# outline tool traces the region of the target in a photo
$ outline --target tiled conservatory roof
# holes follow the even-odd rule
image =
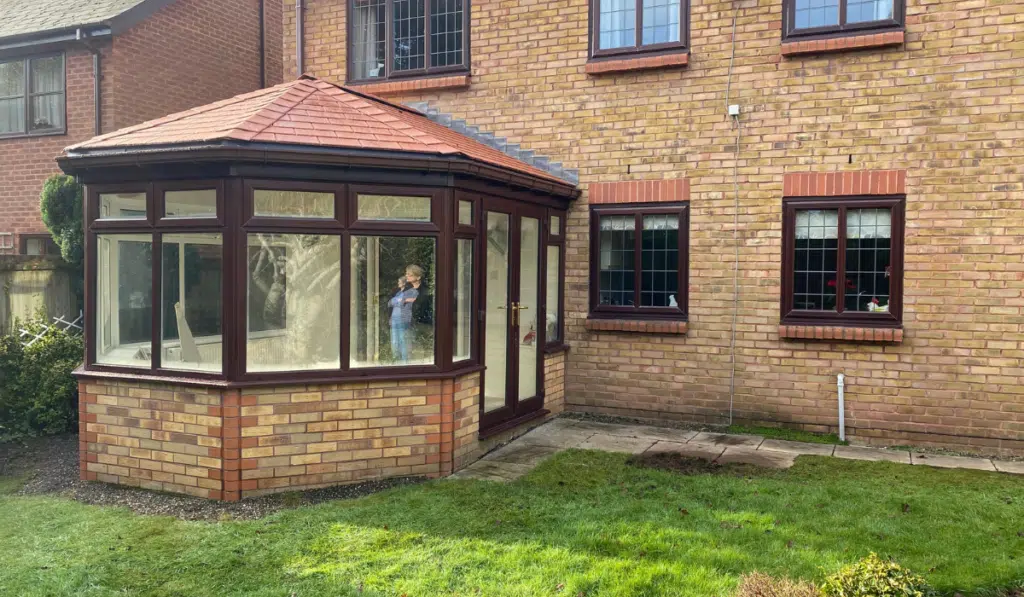
[[[402,152],[443,156],[461,156],[496,167],[567,185],[567,181],[435,122],[413,109],[392,104],[382,99],[308,76],[304,76],[294,81],[238,96],[115,131],[66,148],[65,156],[81,155],[99,151],[134,150],[156,147],[183,146],[222,141]]]

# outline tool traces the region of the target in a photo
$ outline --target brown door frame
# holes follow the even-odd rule
[[[481,327],[479,352],[482,365],[486,363],[487,238],[486,234],[487,212],[506,213],[509,217],[508,304],[516,303],[520,300],[521,256],[521,218],[526,217],[535,218],[538,222],[537,304],[530,307],[538,312],[538,327],[540,323],[540,305],[545,300],[541,295],[544,272],[543,267],[545,210],[541,207],[500,199],[485,197],[481,205],[480,231],[481,255],[479,274],[481,303]],[[482,432],[529,415],[541,409],[544,401],[543,368],[543,351],[540,345],[541,331],[537,329],[537,394],[521,401],[518,397],[519,366],[520,362],[518,346],[519,326],[512,321],[512,309],[508,309],[506,316],[507,335],[506,356],[505,405],[489,412],[484,410],[486,387],[484,377],[488,374],[486,369],[481,375],[480,428]]]

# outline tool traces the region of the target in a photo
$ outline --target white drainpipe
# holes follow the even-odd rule
[[[845,402],[844,398],[845,376],[844,374],[840,373],[837,380],[838,398],[839,438],[841,441],[845,441]]]

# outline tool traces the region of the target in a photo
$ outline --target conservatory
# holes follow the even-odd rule
[[[572,182],[428,119],[421,113],[315,79],[305,78],[100,136],[67,149],[58,162],[86,185],[86,362],[80,370],[82,473],[85,478],[224,499],[389,476],[449,474],[477,456],[487,438],[561,408],[564,343],[562,319],[565,215],[578,191]]]

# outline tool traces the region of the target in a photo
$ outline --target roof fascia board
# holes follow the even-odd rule
[[[89,40],[100,40],[110,37],[112,33],[110,27],[104,24],[90,26],[85,26],[72,29],[62,29],[0,39],[0,56],[9,56],[29,54],[47,51]]]
[[[157,163],[227,161],[254,161],[260,163],[275,163],[342,166],[357,168],[384,168],[468,174],[515,187],[525,188],[568,199],[576,199],[581,191],[569,183],[534,177],[484,163],[459,155],[444,156],[424,153],[377,151],[270,144],[246,144],[235,142],[214,142],[173,146],[162,146],[92,150],[77,150],[58,158],[58,164],[69,175],[91,168],[132,166]]]

